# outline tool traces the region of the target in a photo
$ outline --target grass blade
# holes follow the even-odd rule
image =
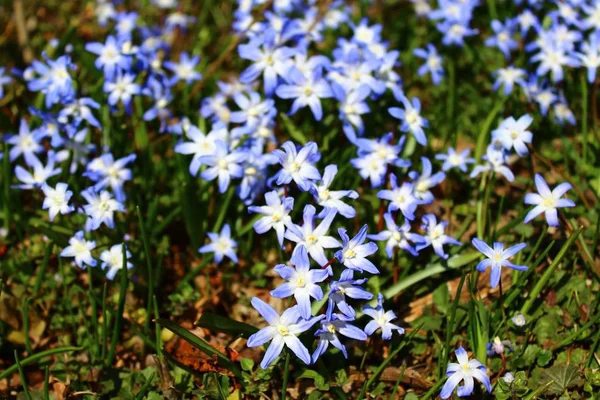
[[[17,366],[22,384],[23,389],[25,396],[28,400],[32,400],[32,398],[28,388],[26,377],[22,368],[22,366],[20,360],[18,356],[17,350],[14,350],[14,354],[16,366]]]
[[[363,398],[370,385],[378,378],[385,368],[400,351],[405,346],[413,339],[420,330],[423,325],[423,323],[416,328],[407,336],[403,338],[403,339],[396,349],[390,353],[388,357],[382,362],[371,377],[367,381],[361,390],[357,398],[359,400]]]
[[[121,277],[119,297],[116,319],[112,335],[110,349],[105,363],[106,367],[110,367],[112,365],[115,355],[117,342],[123,325],[124,318],[123,314],[127,292],[128,280],[128,271],[126,267],[127,264],[126,249],[125,243],[122,244],[123,258],[123,266],[120,272],[121,273]]]
[[[48,356],[70,352],[82,350],[82,347],[74,347],[64,347],[47,350],[30,356],[20,361],[20,366],[25,366],[33,363]],[[18,370],[19,367],[16,364],[9,367],[0,373],[0,380],[5,379],[13,373]]]
[[[149,328],[150,316],[153,310],[152,303],[154,296],[153,292],[154,290],[154,282],[152,270],[148,240],[146,233],[144,222],[142,218],[141,212],[139,206],[136,206],[136,209],[141,232],[144,250],[146,261],[147,269],[148,291],[147,298],[146,319],[144,327],[147,334]],[[123,266],[126,266],[126,257],[124,256]],[[124,244],[123,246],[124,250],[124,255],[126,251]]]
[[[204,353],[211,357],[216,357],[219,363],[222,366],[232,372],[235,376],[240,376],[241,373],[237,365],[228,358],[222,353],[210,345],[209,343],[169,320],[163,319],[158,319],[154,321],[161,326],[171,331]]]
[[[527,316],[527,314],[537,299],[538,296],[565,255],[567,251],[571,246],[577,238],[582,231],[583,227],[579,227],[568,239],[558,253],[549,267],[545,271],[540,279],[536,284],[531,292],[529,297],[521,309],[521,313]]]

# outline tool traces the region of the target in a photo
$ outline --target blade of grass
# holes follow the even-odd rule
[[[162,350],[162,343],[161,330],[159,325],[155,323],[155,332],[156,348],[158,356],[161,356]],[[160,318],[156,297],[154,297],[153,305],[154,309],[154,316],[155,320]]]
[[[144,384],[140,389],[140,390],[136,396],[135,400],[142,400],[145,396],[150,386],[151,385],[155,375],[153,372]]]
[[[558,343],[554,344],[550,349],[550,351],[554,351],[561,348],[569,345],[573,342],[588,329],[600,320],[600,313],[592,319]]]
[[[420,330],[423,325],[423,323],[416,328],[407,336],[403,338],[403,339],[396,349],[390,353],[388,357],[380,364],[372,376],[366,381],[359,394],[356,400],[360,400],[363,398],[371,384],[378,378],[385,368],[400,351],[415,337]]]
[[[122,244],[123,260],[122,268],[120,272],[121,276],[119,297],[116,318],[111,340],[110,350],[109,350],[105,365],[108,367],[112,366],[116,351],[116,347],[120,333],[122,329],[124,318],[123,314],[127,292],[128,280],[127,260],[125,243]]]
[[[93,283],[93,273],[92,268],[88,266],[88,294],[89,300],[91,304],[91,320],[92,330],[91,335],[92,347],[91,356],[92,364],[96,359],[98,354],[99,344],[99,340],[98,335],[99,335],[97,311],[97,306],[94,300]]]
[[[472,262],[481,256],[481,254],[477,252],[474,252],[451,257],[448,261],[446,265],[440,263],[430,264],[421,270],[409,276],[393,285],[383,292],[385,298],[388,299],[394,297],[403,291],[427,278],[453,269],[457,269]]]
[[[154,322],[171,331],[204,353],[211,357],[216,357],[219,363],[230,371],[236,376],[240,376],[241,373],[237,365],[228,358],[222,353],[210,345],[209,343],[173,322],[165,319],[156,319]]]
[[[583,138],[582,142],[582,153],[583,163],[586,164],[587,162],[587,157],[588,137],[589,133],[588,126],[588,86],[587,77],[585,71],[582,71],[580,75],[581,77],[581,90],[582,112],[581,120],[582,128],[582,134]]]
[[[540,293],[563,258],[568,250],[582,231],[583,227],[579,227],[567,240],[551,264],[543,274],[532,290],[527,301],[525,303],[521,309],[521,314],[527,315]]]
[[[153,292],[154,290],[154,282],[152,270],[152,266],[150,256],[148,240],[146,233],[144,221],[143,221],[140,208],[136,205],[136,211],[138,216],[138,220],[140,227],[146,261],[147,271],[148,292],[147,296],[146,319],[144,327],[147,334],[149,327],[150,317],[153,308],[152,303],[154,296]],[[123,265],[126,265],[125,261]]]
[[[49,366],[46,365],[45,368],[44,380],[43,393],[44,400],[50,400],[49,391],[49,380],[50,376],[49,371]]]
[[[521,290],[526,284],[528,279],[531,274],[536,271],[537,267],[546,256],[553,247],[556,241],[552,241],[540,255],[536,260],[533,265],[530,265],[528,270],[523,274],[521,275],[520,280],[517,284],[512,287],[505,297],[504,304],[507,309],[512,302],[521,294]],[[524,264],[527,265],[528,263]]]
[[[15,362],[18,369],[23,389],[25,396],[28,400],[32,400],[32,397],[29,391],[29,390],[27,382],[26,377],[22,368],[21,362],[18,356],[17,350],[14,350],[14,352]]]
[[[484,152],[485,144],[489,142],[487,135],[494,120],[500,111],[502,109],[507,98],[507,96],[503,96],[501,100],[496,99],[495,101],[496,103],[486,118],[479,133],[476,145],[475,154],[475,159],[480,161]]]
[[[456,312],[460,298],[460,296],[466,277],[466,273],[463,273],[455,294],[455,297],[453,301],[450,317],[450,319],[446,327],[446,335],[445,340],[444,355],[442,365],[443,366],[447,365],[449,356],[450,342],[456,316]]]
[[[285,364],[284,363],[283,374],[283,379],[281,395],[281,399],[284,400],[286,399],[287,392],[287,388],[289,377],[289,368],[291,356],[289,351],[286,351]]]
[[[105,359],[107,349],[108,327],[108,316],[106,304],[107,300],[107,283],[105,282],[104,284],[102,298],[102,323],[101,342],[102,346],[101,353],[101,359]]]
[[[38,293],[41,287],[42,282],[48,265],[50,256],[52,253],[54,245],[54,242],[50,242],[50,243],[45,250],[43,259],[39,269],[37,273],[36,279],[33,290],[33,296],[35,297]]]
[[[220,205],[220,210],[217,219],[214,224],[212,232],[219,232],[223,223],[226,214],[229,209],[229,206],[233,197],[235,191],[232,185],[227,192],[223,201]]]
[[[395,394],[399,386],[401,381],[404,376],[406,368],[406,364],[403,364],[402,367],[401,371],[396,381],[391,394],[390,397],[390,399],[394,399]]]
[[[64,347],[52,349],[40,352],[32,355],[24,359],[20,362],[22,367],[33,363],[48,356],[70,352],[76,351],[80,351],[84,348],[71,346],[69,347]],[[0,380],[5,379],[18,370],[17,364],[10,366],[0,373]]]

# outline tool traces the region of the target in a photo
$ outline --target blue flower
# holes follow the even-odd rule
[[[492,171],[495,173],[504,176],[511,183],[514,179],[514,175],[507,165],[507,156],[503,148],[498,149],[494,144],[490,144],[486,150],[486,154],[482,158],[486,163],[482,165],[478,165],[471,171],[470,177],[473,178],[477,176],[480,172]]]
[[[101,105],[90,98],[80,98],[70,102],[64,106],[64,108],[59,112],[57,120],[62,124],[68,124],[70,118],[72,121],[72,125],[75,127],[79,126],[82,121],[85,121],[92,126],[97,128],[101,128],[100,123],[92,113],[91,109],[99,109]]]
[[[404,329],[390,322],[397,318],[394,312],[390,310],[386,312],[383,307],[383,296],[380,292],[378,295],[378,305],[374,308],[368,305],[365,305],[362,310],[364,314],[369,316],[373,319],[365,326],[365,333],[370,336],[379,329],[381,329],[382,339],[386,340],[390,340],[395,329],[400,334],[404,334]]]
[[[418,98],[414,97],[412,100],[412,104],[405,96],[401,96],[400,100],[403,103],[404,109],[395,107],[389,108],[389,113],[394,117],[402,121],[401,130],[404,132],[411,132],[414,136],[417,142],[423,146],[427,145],[427,139],[423,129],[429,126],[428,121],[420,115],[421,108],[421,104]]]
[[[487,259],[481,261],[477,266],[477,271],[482,272],[491,267],[490,282],[491,288],[496,288],[500,282],[501,276],[501,269],[504,266],[520,271],[525,271],[529,267],[516,265],[507,260],[527,246],[524,242],[504,250],[504,243],[494,242],[493,249],[480,239],[474,238],[472,241],[473,246],[487,257]]]
[[[346,317],[354,319],[356,314],[356,313],[352,306],[346,301],[346,297],[354,299],[369,300],[374,296],[372,294],[360,286],[366,282],[367,282],[367,278],[354,279],[353,275],[354,271],[351,269],[344,269],[341,274],[339,280],[330,282],[330,292],[328,297],[329,307],[335,304],[338,308]]]
[[[206,136],[198,127],[191,125],[185,130],[186,136],[192,141],[178,143],[175,147],[175,152],[186,155],[193,154],[193,157],[189,167],[189,171],[192,176],[196,176],[202,164],[202,157],[212,155],[216,150],[218,140],[225,141],[227,138],[227,132],[225,129],[211,130]]]
[[[389,212],[393,211],[400,210],[405,218],[412,221],[415,218],[414,213],[417,207],[421,202],[416,197],[414,193],[414,185],[408,182],[404,182],[401,186],[398,186],[396,176],[392,173],[390,176],[390,181],[391,189],[385,189],[378,192],[377,197],[381,199],[390,201],[388,208]]]
[[[295,268],[282,264],[275,266],[275,272],[281,276],[286,282],[270,292],[272,297],[281,298],[285,298],[293,295],[298,305],[298,311],[302,318],[307,319],[311,319],[311,297],[318,301],[323,298],[323,293],[321,288],[318,284],[326,279],[330,273],[330,269],[310,269],[310,265],[307,250],[304,244],[299,244],[293,252],[290,262]]]
[[[413,181],[413,192],[415,196],[420,202],[422,204],[431,204],[435,199],[433,195],[430,191],[431,188],[441,183],[445,179],[446,175],[444,172],[440,171],[432,175],[432,163],[425,157],[421,157],[422,165],[422,172],[420,175],[418,172],[414,171],[409,172],[409,176]]]
[[[449,21],[445,21],[437,25],[437,29],[444,34],[442,41],[443,44],[447,46],[452,45],[456,45],[460,47],[464,46],[464,38],[475,35],[479,32],[478,31],[467,26],[467,21],[461,21],[453,22]]]
[[[393,134],[391,132],[382,136],[379,140],[367,139],[358,139],[355,143],[357,147],[359,158],[350,160],[351,164],[359,170],[359,174],[365,179],[370,179],[373,187],[380,187],[387,173],[388,165],[404,168],[412,164],[408,161],[401,159],[398,155],[402,150],[406,137],[402,136],[399,140],[397,145],[392,145]]]
[[[113,280],[116,274],[119,270],[123,269],[123,244],[118,244],[113,246],[108,250],[106,250],[101,253],[100,258],[102,262],[101,267],[104,270],[108,269],[106,275],[109,280]],[[131,253],[127,249],[125,250],[126,260],[131,259]],[[126,268],[129,269],[133,268],[133,264],[127,260],[126,264]]]
[[[334,83],[332,86],[332,90],[336,98],[339,102],[339,114],[340,118],[343,122],[343,126],[344,132],[350,141],[355,142],[357,134],[354,129],[355,127],[358,131],[358,136],[362,136],[364,129],[364,124],[360,115],[370,113],[370,109],[365,100],[370,95],[370,90],[368,86],[362,85],[355,89],[346,91],[341,85]]]
[[[503,93],[508,96],[512,91],[515,83],[519,83],[521,86],[525,85],[524,78],[526,74],[525,70],[511,66],[507,66],[509,67],[499,69],[492,74],[497,77],[492,88],[497,91],[503,84]]]
[[[180,55],[180,59],[178,63],[176,63],[169,61],[164,62],[164,67],[174,73],[174,76],[171,78],[170,83],[172,85],[179,81],[184,81],[188,84],[201,79],[202,75],[194,70],[195,69],[200,59],[199,55],[190,58],[186,52],[182,52]]]
[[[271,192],[265,193],[266,206],[250,206],[248,209],[249,212],[264,214],[265,216],[255,222],[253,227],[258,234],[262,234],[273,228],[276,232],[280,246],[283,246],[285,227],[291,224],[291,217],[288,215],[293,208],[294,200],[292,197],[286,197],[282,200],[275,190]]]
[[[541,49],[539,53],[531,57],[530,61],[534,63],[539,61],[540,63],[535,73],[540,77],[544,76],[549,72],[551,72],[553,82],[558,82],[562,81],[564,73],[563,72],[563,66],[567,66],[574,67],[578,66],[577,60],[570,56],[564,47],[559,46],[555,43],[548,43]]]
[[[325,352],[330,344],[331,344],[342,352],[345,358],[348,358],[348,356],[346,348],[337,335],[340,334],[349,338],[364,341],[368,338],[364,331],[349,323],[347,317],[343,315],[339,315],[332,312],[332,308],[330,303],[325,319],[321,321],[321,328],[314,334],[320,339],[311,359],[314,364],[320,356]]]
[[[48,209],[50,222],[51,220],[52,222],[58,213],[65,215],[73,211],[74,207],[69,205],[69,201],[73,193],[72,191],[68,190],[68,185],[65,183],[57,183],[54,189],[46,184],[42,184],[41,188],[45,196],[42,209]]]
[[[5,71],[5,68],[1,67],[0,68],[0,101],[4,96],[4,90],[3,85],[5,85],[11,82],[12,80],[10,76],[6,75],[4,75]]]
[[[535,30],[540,30],[540,25],[539,20],[529,9],[525,9],[525,10],[515,18],[520,26],[521,36],[525,37],[528,32],[533,28]]]
[[[243,44],[239,46],[239,54],[241,58],[253,61],[254,63],[241,73],[240,78],[241,83],[249,83],[255,81],[262,72],[264,79],[264,90],[266,95],[269,96],[273,94],[278,84],[278,76],[284,77],[289,71],[291,63],[290,59],[295,53],[294,49],[283,46],[279,48],[275,42],[276,35],[273,30],[269,28],[262,36],[254,38],[247,44]]]
[[[110,187],[114,193],[117,201],[121,202],[125,201],[126,197],[124,190],[124,183],[132,179],[132,171],[126,166],[136,160],[136,154],[131,154],[115,161],[112,153],[106,153],[90,162],[87,167],[86,175],[96,183],[94,190],[101,190],[105,188]]]
[[[248,98],[243,94],[239,93],[234,96],[235,103],[240,107],[240,111],[235,111],[230,114],[230,122],[241,123],[250,128],[254,128],[261,124],[263,119],[269,117],[276,112],[273,99],[267,99],[263,101],[257,92],[250,92]]]
[[[321,72],[318,67],[309,78],[301,75],[297,78],[291,80],[292,84],[282,84],[277,87],[276,92],[277,96],[286,99],[294,99],[289,115],[294,114],[298,109],[309,106],[316,120],[320,121],[322,117],[323,113],[320,99],[333,97],[333,93],[327,81],[321,77]]]
[[[378,274],[379,271],[372,262],[365,258],[376,252],[378,248],[376,244],[372,242],[363,244],[363,243],[367,237],[367,225],[364,225],[355,237],[351,239],[348,236],[345,229],[339,228],[338,232],[343,242],[343,247],[335,253],[335,258],[348,268],[354,270],[363,272],[364,271],[374,274]]]
[[[217,139],[215,152],[211,155],[202,156],[199,161],[209,167],[201,173],[201,177],[207,181],[211,181],[218,178],[219,192],[224,193],[230,185],[231,178],[238,178],[242,177],[244,171],[240,164],[247,158],[246,152],[234,150],[230,152],[226,143]]]
[[[506,58],[510,58],[510,51],[517,48],[517,42],[512,37],[517,21],[508,19],[504,24],[497,20],[492,20],[491,25],[495,35],[485,40],[485,45],[489,47],[498,47],[502,52]]]
[[[493,341],[488,343],[486,347],[488,356],[500,355],[504,354],[506,348],[513,352],[513,346],[510,340],[501,340],[500,337],[496,336]]]
[[[312,186],[309,191],[314,197],[316,202],[325,209],[318,215],[321,219],[328,213],[327,209],[333,209],[346,218],[353,218],[356,214],[355,208],[343,202],[341,199],[345,197],[352,199],[358,198],[358,193],[353,190],[330,190],[330,186],[338,171],[337,165],[328,165],[324,171],[322,179],[319,183]]]
[[[23,155],[26,163],[31,166],[36,158],[36,153],[40,153],[43,149],[42,143],[40,143],[43,137],[43,133],[37,130],[31,132],[28,124],[25,119],[20,119],[19,133],[14,135],[7,136],[6,143],[13,145],[9,152],[9,158],[11,162],[15,161],[19,156]]]
[[[83,231],[77,231],[73,237],[69,239],[69,245],[61,251],[60,256],[63,257],[73,257],[77,266],[82,269],[87,265],[94,267],[98,262],[92,257],[91,252],[96,246],[95,241],[88,241],[85,239]]]
[[[450,256],[444,252],[443,246],[447,244],[459,245],[462,244],[458,241],[445,234],[445,229],[448,224],[447,222],[443,222],[437,223],[436,217],[432,214],[427,214],[423,216],[423,223],[422,227],[425,231],[422,242],[417,244],[416,250],[419,251],[431,245],[438,256],[444,259],[446,259]]]
[[[119,71],[114,81],[105,81],[103,89],[107,93],[109,93],[108,102],[111,106],[115,106],[120,100],[128,112],[130,112],[130,105],[133,95],[138,95],[141,93],[141,89],[140,85],[134,82],[136,77],[132,74],[124,74]]]
[[[168,31],[172,31],[178,28],[185,32],[187,31],[189,25],[195,23],[197,19],[195,17],[184,14],[180,12],[176,11],[169,14],[165,21],[165,27]]]
[[[583,67],[587,68],[587,78],[589,83],[593,83],[596,78],[596,72],[599,67],[600,69],[600,57],[599,53],[600,43],[600,34],[597,30],[595,33],[590,35],[589,42],[583,43],[582,48],[582,52],[578,52],[574,54],[577,58]],[[0,86],[1,84],[1,77],[0,79]]]
[[[441,399],[448,399],[462,380],[465,384],[457,389],[457,395],[461,397],[469,396],[473,393],[474,387],[474,378],[483,384],[488,392],[492,391],[490,380],[486,373],[486,367],[475,359],[469,360],[467,353],[461,345],[455,352],[458,363],[449,363],[446,372],[448,379],[444,385],[440,394]]]
[[[268,166],[277,163],[277,158],[271,154],[259,154],[262,149],[258,150],[252,150],[248,151],[248,156],[243,164],[244,175],[238,189],[238,194],[241,200],[245,200],[245,204],[251,204],[258,195],[262,193],[266,185],[267,177],[267,172]]]
[[[114,36],[108,36],[104,44],[97,42],[88,43],[84,46],[86,50],[98,56],[95,61],[95,65],[97,69],[102,69],[106,80],[114,80],[119,69],[126,71],[130,70],[131,62],[131,58],[121,53],[122,42],[120,44]]]
[[[553,108],[554,114],[554,118],[559,124],[563,125],[564,123],[568,123],[573,126],[576,125],[576,122],[574,114],[568,106],[565,100],[561,98],[559,102],[555,103]]]
[[[34,156],[30,161],[33,168],[33,173],[29,172],[19,165],[15,167],[15,176],[23,183],[12,187],[23,189],[31,189],[40,187],[51,177],[57,175],[62,171],[61,168],[55,168],[55,156],[53,152],[48,154],[48,163],[44,166],[38,158]]]
[[[201,247],[198,251],[202,253],[214,252],[214,261],[219,264],[223,259],[225,255],[235,263],[239,262],[236,254],[237,244],[235,240],[231,239],[231,232],[229,224],[224,224],[220,233],[208,232],[207,234],[212,242]]]
[[[509,117],[502,122],[498,128],[492,132],[492,139],[495,141],[499,141],[506,150],[510,150],[514,147],[517,154],[522,157],[528,154],[528,149],[526,144],[531,144],[533,136],[531,132],[527,130],[533,121],[533,118],[526,113],[517,120],[513,117]]]
[[[115,26],[117,33],[120,38],[125,38],[129,39],[132,32],[136,26],[138,14],[134,12],[119,12],[115,17]]]
[[[412,54],[427,61],[420,67],[417,72],[420,77],[430,72],[432,77],[433,82],[436,86],[440,83],[443,77],[444,73],[444,69],[442,63],[442,59],[438,53],[436,49],[432,44],[427,44],[427,50],[419,48],[414,50]]]
[[[154,105],[144,113],[143,118],[146,121],[150,121],[155,119],[158,117],[161,123],[160,131],[163,132],[166,127],[166,120],[171,116],[171,112],[168,107],[173,98],[172,94],[169,87],[165,86],[154,78],[150,78],[144,93],[151,97],[154,101]]]
[[[284,150],[277,149],[272,152],[279,160],[282,168],[273,178],[277,185],[288,184],[293,180],[302,191],[307,191],[311,188],[313,181],[317,181],[321,179],[321,175],[313,163],[319,160],[320,154],[316,143],[312,142],[308,143],[297,152],[296,147],[290,140],[281,146]]]
[[[324,249],[341,248],[341,243],[336,239],[331,236],[326,235],[337,213],[335,209],[327,209],[324,214],[324,218],[316,228],[314,225],[314,219],[316,211],[313,205],[307,204],[304,209],[303,217],[304,225],[301,227],[292,223],[288,225],[288,229],[285,233],[285,238],[293,242],[297,243],[294,253],[298,252],[301,245],[306,248],[312,259],[322,266],[326,265],[328,262]]]
[[[358,49],[354,48],[341,56],[337,57],[332,66],[333,67],[329,73],[328,78],[341,86],[347,91],[358,90],[361,86],[365,86],[376,95],[380,95],[385,92],[386,86],[384,82],[374,77],[374,73],[378,70],[380,63],[378,59],[373,56],[364,60]]]
[[[466,149],[459,153],[457,153],[453,147],[449,147],[446,154],[438,154],[434,157],[438,160],[443,161],[442,170],[447,171],[450,169],[457,167],[463,172],[467,172],[467,164],[472,164],[476,161],[472,158],[468,157],[470,154],[471,149]]]
[[[311,328],[314,324],[323,318],[323,315],[306,320],[301,317],[297,306],[292,307],[284,311],[281,316],[268,304],[256,297],[254,297],[251,302],[253,306],[266,321],[269,325],[248,338],[247,347],[254,347],[260,346],[270,341],[272,341],[261,362],[261,368],[266,369],[281,353],[285,345],[299,358],[306,364],[310,364],[311,360],[308,350],[296,336]]]
[[[421,236],[410,232],[411,227],[407,220],[401,227],[397,226],[392,215],[388,212],[383,215],[386,225],[386,229],[377,234],[368,235],[368,239],[379,241],[387,241],[385,248],[386,254],[390,260],[393,257],[395,248],[399,248],[404,250],[415,256],[419,253],[414,248],[409,242],[409,240],[417,243],[421,241]]]
[[[528,193],[525,197],[525,204],[536,206],[530,211],[529,211],[524,220],[525,224],[529,222],[539,215],[545,213],[546,220],[549,226],[559,226],[557,211],[558,208],[569,207],[575,207],[575,203],[569,199],[560,198],[573,187],[568,183],[561,183],[551,191],[543,177],[539,174],[536,174],[534,179],[539,194],[535,193]]]
[[[53,105],[59,103],[66,103],[72,100],[75,96],[72,78],[68,71],[76,68],[68,55],[64,55],[54,60],[50,59],[43,53],[47,65],[35,59],[32,64],[33,70],[41,77],[33,78],[28,83],[28,88],[32,91],[42,91],[45,95],[45,104],[48,109]]]
[[[112,198],[111,194],[107,191],[103,191],[98,193],[92,188],[82,191],[81,195],[87,200],[88,204],[83,207],[86,215],[88,216],[85,229],[89,231],[98,229],[103,222],[110,230],[114,228],[114,211],[124,212],[126,210],[124,205]]]

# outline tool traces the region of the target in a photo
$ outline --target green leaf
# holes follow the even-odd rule
[[[213,347],[207,342],[171,321],[164,319],[158,319],[154,321],[161,326],[171,331],[204,353],[211,357],[216,356],[219,364],[230,371],[237,376],[241,376],[241,372],[236,364],[233,362],[222,353]]]
[[[287,132],[291,138],[303,145],[305,145],[308,141],[304,134],[302,133],[288,116],[280,112],[280,116],[282,120]]]
[[[298,375],[298,379],[305,378],[312,379],[314,382],[316,388],[320,390],[327,391],[329,390],[329,386],[326,382],[326,379],[316,371],[308,369],[305,369],[299,377]]]
[[[553,357],[553,355],[551,351],[543,350],[541,350],[538,355],[537,358],[537,364],[542,367],[543,367],[549,364]]]
[[[254,367],[254,361],[251,359],[249,358],[245,358],[241,360],[241,364],[242,370],[246,371],[251,372]]]
[[[258,331],[256,327],[225,317],[213,314],[203,313],[194,325],[216,332],[226,333],[248,339],[247,338]]]
[[[569,365],[568,366],[552,367],[543,371],[542,385],[548,382],[553,381],[551,385],[548,388],[546,393],[556,395],[562,394],[567,390],[577,385],[580,380],[578,370],[575,366]]]

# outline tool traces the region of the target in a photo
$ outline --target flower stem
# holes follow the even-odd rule
[[[286,398],[288,381],[289,377],[290,352],[286,350],[286,355],[283,373],[283,382],[281,398],[283,400],[287,399]]]
[[[582,108],[582,133],[583,137],[582,150],[582,157],[585,165],[587,159],[587,148],[589,131],[588,128],[588,92],[587,81],[585,73],[581,73],[581,86]]]

